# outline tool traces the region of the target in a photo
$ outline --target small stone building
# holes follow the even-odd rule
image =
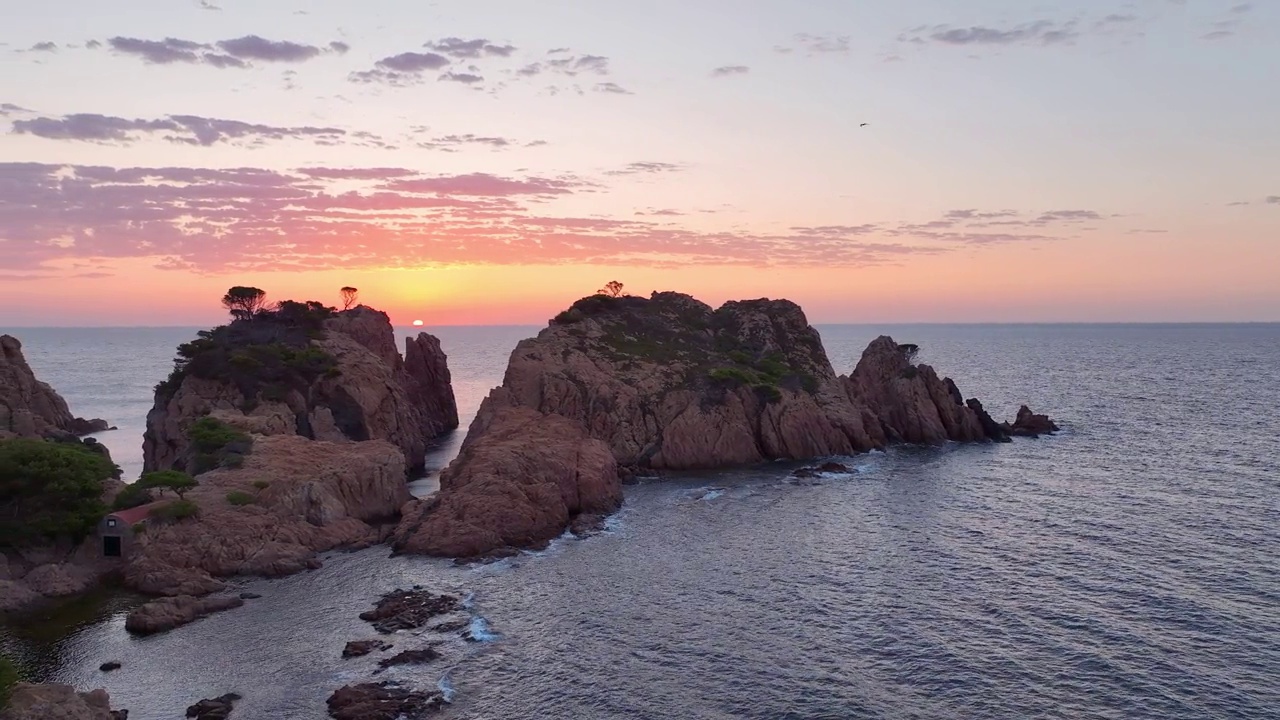
[[[161,503],[154,502],[137,507],[110,513],[99,522],[97,532],[101,545],[101,556],[105,558],[127,558],[134,536],[134,526],[138,523],[145,521],[152,509]]]

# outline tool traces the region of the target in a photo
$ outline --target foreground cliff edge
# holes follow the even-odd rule
[[[483,401],[456,460],[441,474],[439,494],[407,505],[393,540],[397,552],[466,557],[540,544],[561,534],[576,517],[613,512],[622,502],[621,476],[650,471],[729,468],[776,459],[808,459],[862,452],[897,443],[1008,441],[1011,435],[1056,430],[1049,419],[1026,411],[1014,425],[996,423],[975,399],[965,400],[955,384],[926,365],[911,364],[916,349],[881,336],[870,344],[849,376],[837,376],[818,336],[799,306],[783,299],[730,302],[715,310],[690,296],[664,291],[649,298],[599,295],[584,298],[556,317],[536,337],[522,341],[512,353],[503,383]]]

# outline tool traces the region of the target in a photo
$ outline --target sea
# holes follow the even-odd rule
[[[153,637],[135,638],[124,631],[124,616],[139,598],[107,590],[4,624],[0,643],[34,679],[105,689],[132,720],[173,720],[198,699],[238,693],[234,720],[323,719],[329,694],[344,684],[385,679],[444,692],[451,702],[438,717],[476,719],[920,720],[1057,718],[1174,719],[1280,719],[1280,325],[824,325],[818,327],[836,370],[847,373],[868,341],[883,333],[920,346],[919,360],[931,364],[999,417],[1010,417],[1023,402],[1057,419],[1062,433],[1005,444],[910,446],[839,459],[855,470],[803,486],[787,483],[791,462],[628,485],[624,507],[597,537],[559,539],[546,549],[478,567],[459,567],[444,559],[392,557],[386,547],[326,555],[319,570],[281,579],[239,580],[237,589],[263,595],[244,606]],[[141,437],[154,386],[169,371],[175,345],[194,336],[195,328],[15,329],[34,370],[62,393],[78,416],[107,418],[119,429],[99,435],[129,478],[141,471]],[[377,656],[343,661],[344,642],[377,635],[357,616],[386,591],[415,585],[464,597],[470,638],[446,641],[436,662],[375,673]],[[448,356],[464,427],[433,448],[428,467],[447,465],[482,397],[501,381],[508,354],[532,327],[443,327],[435,329]],[[401,650],[428,640],[402,632],[393,638]],[[107,660],[123,663],[115,673],[98,670]],[[430,474],[414,486],[429,492]]]

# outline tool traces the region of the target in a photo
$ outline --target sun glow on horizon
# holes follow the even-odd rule
[[[420,327],[424,325],[424,321],[419,319],[417,319],[412,322],[412,325],[416,327]]]

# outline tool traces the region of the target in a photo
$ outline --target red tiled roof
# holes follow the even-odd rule
[[[107,515],[108,518],[115,518],[127,525],[132,525],[147,518],[151,510],[156,507],[165,503],[162,502],[153,502],[144,505],[124,510],[113,512]]]

